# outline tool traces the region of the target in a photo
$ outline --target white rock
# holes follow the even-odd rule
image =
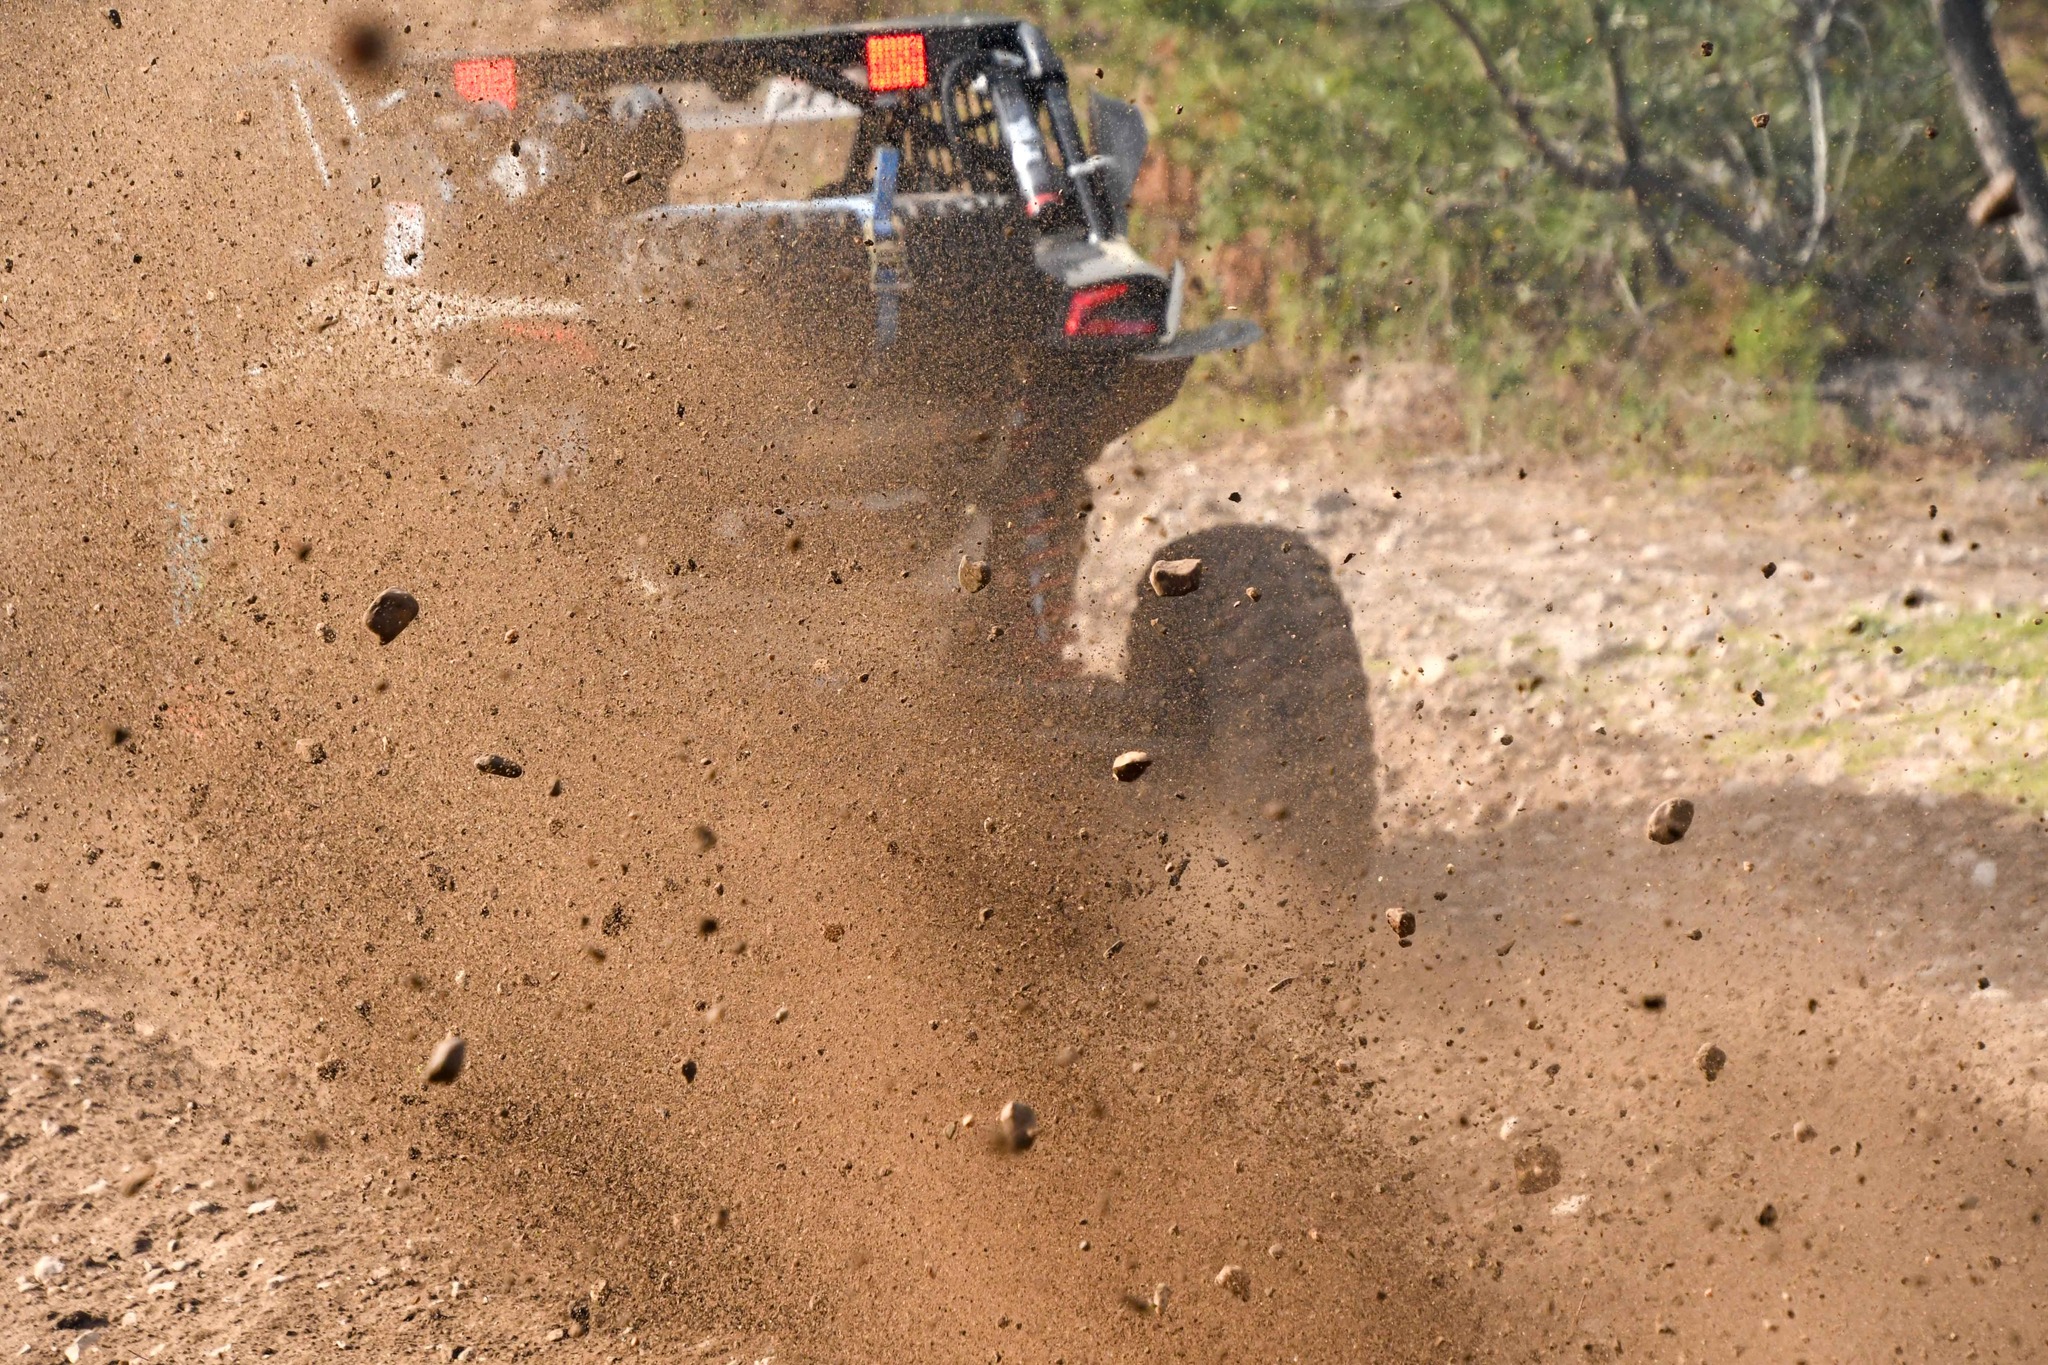
[[[53,1255],[45,1255],[36,1261],[31,1273],[34,1279],[43,1284],[48,1284],[60,1277],[65,1269],[65,1263]]]
[[[279,1199],[272,1197],[251,1203],[246,1210],[250,1216],[264,1215],[275,1210],[279,1207]]]

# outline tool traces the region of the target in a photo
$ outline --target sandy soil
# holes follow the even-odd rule
[[[810,1360],[2028,1359],[2041,1352],[2038,806],[2025,805],[2034,663],[2007,621],[2033,621],[2039,500],[2017,477],[1846,487],[1768,479],[1697,485],[1487,460],[1387,467],[1320,435],[1137,459],[1121,448],[1048,490],[972,443],[977,414],[896,414],[799,356],[760,357],[606,318],[571,364],[535,352],[455,385],[360,344],[407,301],[381,293],[355,331],[320,311],[348,245],[301,237],[300,200],[205,76],[261,59],[271,38],[172,13],[15,12],[0,169],[18,205],[0,303],[6,373],[0,960],[10,971],[0,1251],[23,1284],[0,1307],[0,1343],[100,1360],[320,1352]],[[1211,566],[1193,597],[1141,597],[1144,565],[1175,545]],[[386,587],[416,594],[420,618],[384,645],[361,622]],[[1649,808],[1680,795],[1698,808],[1682,843],[1646,840]],[[451,1031],[469,1047],[456,1084],[423,1085],[427,1055]],[[1044,566],[1066,553],[1075,608],[1044,607]],[[1891,742],[1969,716],[1968,747]],[[1001,1140],[1007,1102],[1036,1112],[1029,1149]],[[491,13],[470,43],[523,37],[519,15]],[[1154,755],[1136,783],[1108,770],[1131,747]],[[966,554],[990,562],[987,590],[961,591]]]

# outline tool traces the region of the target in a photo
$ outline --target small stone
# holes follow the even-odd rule
[[[1756,1221],[1759,1226],[1768,1229],[1773,1227],[1778,1223],[1779,1215],[1774,1204],[1765,1203],[1756,1215]]]
[[[1415,933],[1417,921],[1414,912],[1397,906],[1388,908],[1385,913],[1388,924],[1398,938],[1410,938]]]
[[[695,851],[700,855],[708,852],[717,844],[717,836],[710,826],[701,823],[694,826],[691,831],[691,838]]]
[[[838,943],[845,935],[845,925],[837,923],[831,923],[824,926],[823,937],[829,943]]]
[[[790,1012],[788,1006],[780,1006],[775,1010],[772,1021],[778,1024],[785,1022],[789,1018]]]
[[[1727,1056],[1723,1050],[1716,1045],[1710,1043],[1702,1046],[1695,1055],[1694,1063],[1708,1082],[1714,1081],[1726,1065]]]
[[[96,1346],[102,1335],[98,1329],[82,1333],[65,1348],[64,1359],[72,1365],[77,1365],[87,1351]]]
[[[1818,1135],[1816,1129],[1810,1124],[1802,1120],[1794,1123],[1792,1131],[1793,1136],[1796,1141],[1802,1143],[1810,1142],[1816,1139]]]
[[[1767,112],[1760,112],[1751,116],[1752,125],[1759,130],[1767,128],[1771,120],[1771,115]]]
[[[1244,596],[1249,600],[1255,602],[1261,599],[1261,590],[1256,586],[1247,586],[1244,590]]]
[[[1112,772],[1117,781],[1124,782],[1132,782],[1142,776],[1151,766],[1152,758],[1148,752],[1141,750],[1130,750],[1119,754],[1112,761]]]
[[[454,1083],[462,1073],[466,1059],[466,1044],[464,1039],[454,1034],[448,1034],[436,1045],[426,1065],[423,1078],[427,1084],[446,1085]]]
[[[478,755],[473,762],[479,774],[508,778],[516,778],[522,775],[523,767],[513,759],[497,754]]]
[[[261,1216],[275,1211],[279,1206],[279,1201],[275,1196],[250,1203],[246,1211],[249,1216]]]
[[[316,635],[323,644],[334,644],[338,637],[337,633],[331,624],[321,622],[316,627]]]
[[[1251,1277],[1244,1267],[1236,1265],[1224,1265],[1214,1277],[1214,1283],[1242,1301],[1248,1300],[1251,1293]]]
[[[1014,1151],[1021,1152],[1029,1149],[1035,1142],[1038,1132],[1038,1119],[1031,1107],[1021,1102],[1013,1100],[1005,1103],[998,1114],[998,1132],[1004,1144]]]
[[[1558,1185],[1562,1178],[1562,1162],[1560,1154],[1553,1147],[1540,1143],[1533,1143],[1518,1150],[1514,1155],[1513,1164],[1516,1189],[1519,1193],[1528,1194],[1541,1193]]]
[[[300,738],[295,741],[294,749],[299,760],[309,765],[317,765],[325,762],[327,757],[324,746],[319,740],[308,738]]]
[[[1291,814],[1290,808],[1283,802],[1277,799],[1272,799],[1265,802],[1261,808],[1262,815],[1269,821],[1277,822],[1286,820]]]
[[[962,591],[972,594],[982,591],[991,581],[991,569],[987,562],[968,558],[963,556],[958,565],[956,576],[958,585]]]
[[[388,644],[418,618],[419,604],[414,596],[400,589],[385,589],[372,603],[365,616],[365,626],[379,638],[381,644]]]
[[[210,1200],[204,1198],[189,1202],[186,1210],[187,1214],[194,1217],[220,1212],[220,1206]]]
[[[144,1163],[121,1175],[116,1187],[123,1197],[132,1197],[139,1193],[157,1174],[154,1164]]]
[[[37,1260],[32,1269],[31,1274],[36,1281],[46,1285],[56,1280],[64,1273],[65,1263],[55,1256],[46,1254]]]
[[[1650,814],[1645,827],[1646,836],[1653,842],[1662,845],[1670,845],[1680,841],[1688,831],[1694,817],[1694,807],[1692,801],[1682,798],[1673,798],[1662,802]]]
[[[1159,597],[1176,597],[1191,594],[1199,589],[1203,562],[1200,558],[1155,561],[1149,570],[1148,580],[1152,591]]]

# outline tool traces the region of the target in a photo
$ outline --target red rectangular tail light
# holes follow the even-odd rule
[[[1070,298],[1064,330],[1067,337],[1133,337],[1158,335],[1161,322],[1156,318],[1133,312],[1133,305],[1143,308],[1140,300],[1125,301],[1131,290],[1128,282],[1116,282],[1077,290]]]
[[[866,65],[869,91],[877,93],[922,88],[928,84],[926,40],[922,33],[869,35],[866,41]]]
[[[463,99],[473,103],[496,102],[509,111],[517,107],[517,63],[513,57],[493,57],[457,60],[452,66],[452,82],[456,93]]]

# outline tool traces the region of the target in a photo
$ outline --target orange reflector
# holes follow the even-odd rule
[[[928,84],[925,35],[919,33],[870,35],[866,41],[866,62],[869,90],[876,93],[921,88]]]
[[[457,95],[471,103],[496,102],[509,111],[517,107],[517,61],[510,56],[458,60],[452,66],[452,82]]]

